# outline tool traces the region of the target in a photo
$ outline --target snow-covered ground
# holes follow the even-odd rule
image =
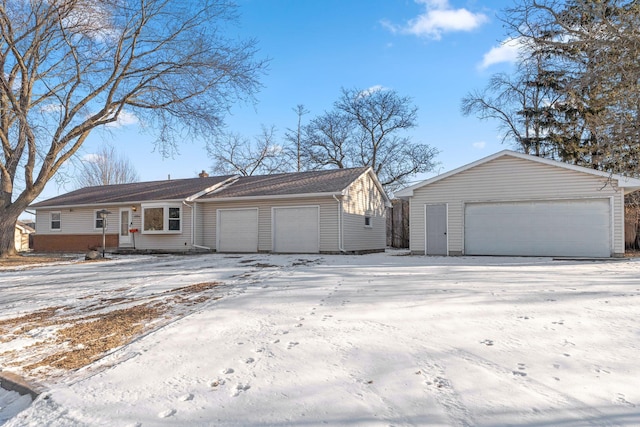
[[[412,426],[436,425],[445,426],[640,426],[640,260],[589,262],[560,261],[538,258],[413,257],[387,253],[362,256],[207,255],[193,256],[128,257],[101,263],[61,265],[17,271],[0,271],[0,321],[47,307],[81,304],[94,294],[148,297],[174,288],[204,282],[221,281],[217,299],[208,300],[192,312],[145,335],[87,367],[42,383],[50,388],[28,408],[8,421],[5,426],[277,426],[289,425]],[[12,344],[11,350],[28,351],[29,340]]]

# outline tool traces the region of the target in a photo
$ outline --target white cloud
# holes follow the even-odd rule
[[[514,63],[516,62],[521,51],[525,46],[524,40],[517,38],[508,38],[496,46],[492,47],[489,52],[485,53],[482,61],[478,68],[483,70],[495,64],[502,63]]]
[[[388,88],[385,87],[381,85],[375,85],[363,90],[358,94],[358,98],[369,96],[376,92],[387,90]]]
[[[105,126],[118,128],[139,123],[139,119],[133,114],[126,111],[120,112],[116,121],[111,123],[106,124]]]
[[[478,149],[484,149],[486,146],[486,142],[484,141],[477,141],[479,142],[475,142],[472,144],[473,148]]]
[[[81,159],[83,162],[94,163],[98,163],[102,158],[103,157],[97,154],[87,154],[83,156],[82,155]]]
[[[406,25],[402,26],[395,25],[384,20],[381,24],[394,33],[399,32],[437,40],[441,39],[443,33],[452,32],[461,32],[474,30],[484,23],[488,21],[488,17],[481,13],[474,13],[464,8],[455,9],[451,7],[448,0],[415,0],[417,3],[425,5],[425,12],[408,21]]]

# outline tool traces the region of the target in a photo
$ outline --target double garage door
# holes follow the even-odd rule
[[[563,200],[524,202],[484,203],[470,203],[465,205],[464,222],[464,233],[465,255],[561,256],[611,257],[611,211],[609,199],[590,199],[588,200]]]
[[[273,252],[286,253],[319,253],[319,206],[303,206],[301,207],[281,207],[271,208],[272,216],[272,236]],[[242,209],[221,209],[217,211],[217,251],[222,252],[258,252],[259,233],[258,208]]]

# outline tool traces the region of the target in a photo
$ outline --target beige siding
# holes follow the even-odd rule
[[[37,209],[36,214],[36,232],[40,234],[86,234],[102,234],[102,229],[94,229],[94,216],[95,208],[68,208],[47,210]],[[132,215],[133,227],[141,231],[135,234],[135,244],[137,249],[163,250],[170,251],[182,251],[191,250],[191,208],[182,205],[182,233],[152,235],[142,233],[141,207],[138,205]],[[131,207],[131,205],[123,206],[109,206],[103,207],[113,213],[108,216],[106,234],[119,232],[119,208]],[[50,212],[61,212],[61,231],[50,231]]]
[[[95,230],[94,212],[101,209],[89,208],[72,208],[43,210],[39,208],[36,212],[36,232],[39,234],[102,234],[102,228]],[[108,217],[107,222],[106,233],[117,233],[119,225],[119,207],[115,206],[103,207],[112,213]],[[60,230],[50,230],[50,212],[60,212],[61,226]]]
[[[342,217],[344,242],[343,249],[349,251],[383,250],[386,245],[386,210],[383,196],[369,174],[365,174],[353,183],[347,190],[343,198],[342,203],[344,213]],[[365,219],[368,215],[371,219],[371,226],[365,226]]]
[[[261,252],[272,252],[272,207],[320,206],[320,252],[335,252],[339,251],[338,242],[338,206],[336,201],[330,198],[302,198],[298,199],[284,199],[280,200],[274,199],[252,201],[214,202],[216,201],[199,203],[197,208],[202,210],[203,220],[203,228],[202,235],[203,245],[212,249],[216,249],[216,235],[217,209],[258,208],[258,247]]]
[[[424,208],[425,204],[447,203],[448,209],[448,233],[450,254],[459,254],[464,252],[464,203],[483,201],[512,201],[599,198],[613,198],[613,211],[614,231],[613,254],[624,254],[624,207],[623,192],[605,178],[589,174],[508,156],[498,158],[415,190],[410,202],[410,250],[415,253],[424,253],[425,241],[425,227]]]

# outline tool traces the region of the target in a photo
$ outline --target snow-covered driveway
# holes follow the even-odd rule
[[[375,254],[363,256],[309,256],[251,255],[236,257],[217,255],[126,258],[103,263],[38,268],[19,272],[0,272],[1,318],[106,291],[143,295],[204,281],[221,281],[220,299],[208,301],[196,311],[144,336],[90,366],[60,379],[31,406],[8,422],[6,426],[276,426],[288,425],[413,426],[530,426],[640,426],[640,261],[576,262],[534,258],[415,257]]]

